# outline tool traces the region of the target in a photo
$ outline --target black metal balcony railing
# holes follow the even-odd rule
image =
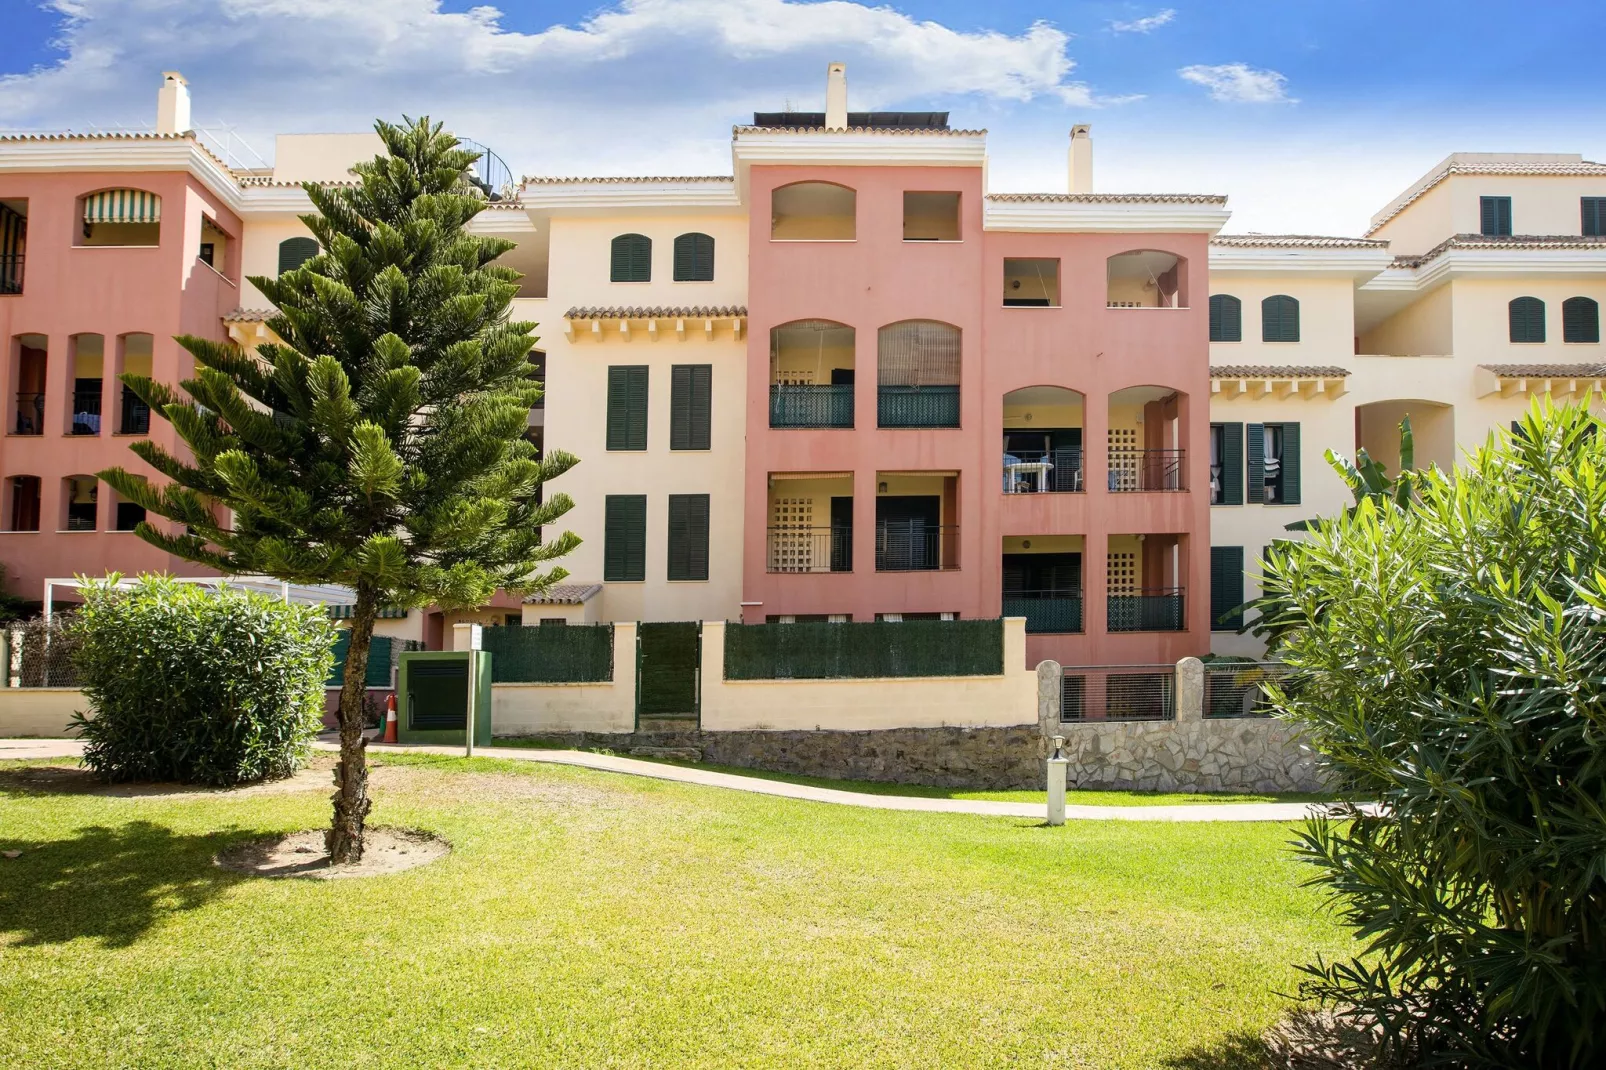
[[[13,432],[20,435],[41,435],[43,431],[45,396],[43,392],[22,392],[17,395],[16,419]]]
[[[774,573],[852,572],[852,528],[845,525],[821,528],[803,527],[792,528],[782,527],[769,529],[767,571]]]
[[[66,531],[92,531],[96,529],[96,505],[92,503],[73,503],[68,505],[68,511],[66,521]]]
[[[1084,490],[1083,469],[1083,451],[1079,448],[1062,448],[1050,450],[1016,450],[1005,452],[1003,459],[1003,489],[1005,493],[1065,492],[1080,492]]]
[[[132,434],[137,435],[149,433],[151,412],[149,406],[143,401],[128,387],[123,385],[121,397],[121,417],[119,430],[121,434]]]
[[[1108,632],[1184,631],[1184,589],[1179,587],[1146,588],[1109,594],[1107,598],[1107,628]]]
[[[1002,602],[1002,617],[1026,617],[1025,631],[1029,634],[1079,633],[1083,631],[1083,599],[1080,591],[1031,590],[1027,591],[1005,591]]]
[[[941,386],[878,386],[878,426],[882,428],[959,428],[960,400],[958,384]]]
[[[23,276],[24,254],[0,254],[0,295],[17,295],[23,293]]]
[[[1158,491],[1185,491],[1185,449],[1130,449],[1118,448],[1108,451],[1108,491],[1115,492]]]
[[[770,388],[770,427],[775,428],[852,428],[854,424],[854,386],[850,384],[809,385],[805,384],[772,384]]]
[[[932,525],[921,521],[879,521],[876,528],[876,570],[897,572],[908,571],[932,571],[957,568],[957,526]]]
[[[71,435],[97,435],[100,430],[102,403],[102,393],[98,388],[93,390],[74,391],[72,399],[72,414]]]

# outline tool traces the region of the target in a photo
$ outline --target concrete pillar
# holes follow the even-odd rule
[[[471,647],[471,638],[473,623],[459,623],[452,625],[452,642],[450,647],[451,651],[468,651]]]
[[[1062,694],[1062,665],[1052,660],[1044,660],[1037,665],[1038,720],[1042,736],[1046,740],[1059,732]]]
[[[1204,669],[1202,661],[1195,657],[1184,657],[1176,663],[1176,703],[1175,718],[1177,723],[1202,721],[1204,698]]]

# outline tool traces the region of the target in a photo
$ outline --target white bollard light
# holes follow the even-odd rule
[[[1064,825],[1065,817],[1068,760],[1063,753],[1064,736],[1051,736],[1054,747],[1052,755],[1047,759],[1047,825],[1052,826]]]

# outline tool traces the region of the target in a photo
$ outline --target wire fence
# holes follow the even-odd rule
[[[1288,686],[1291,669],[1282,662],[1244,661],[1208,662],[1205,666],[1205,687],[1203,715],[1207,718],[1269,717],[1274,712],[1266,687],[1271,683]]]
[[[567,682],[605,682],[613,679],[614,628],[612,624],[591,625],[549,625],[491,628],[484,629],[484,649],[492,653],[492,677],[494,683]]]
[[[1125,666],[1066,666],[1063,671],[1060,719],[1064,722],[1099,721],[1170,721],[1176,718],[1176,670],[1174,665],[1129,665]]]
[[[82,642],[69,627],[69,621],[54,617],[48,624],[42,617],[8,626],[4,629],[4,660],[6,685],[15,688],[72,688],[81,686],[81,678],[74,658]]]

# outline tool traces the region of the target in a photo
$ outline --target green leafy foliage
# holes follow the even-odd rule
[[[1301,727],[1345,791],[1380,800],[1380,813],[1309,822],[1298,848],[1366,948],[1359,957],[1309,966],[1309,993],[1377,1017],[1398,1055],[1455,1065],[1569,1067],[1606,1065],[1606,870],[1606,436],[1586,408],[1534,406],[1517,435],[1492,438],[1449,478],[1436,470],[1414,477],[1414,500],[1367,493],[1353,510],[1314,525],[1304,540],[1274,546],[1264,571],[1283,656],[1301,686],[1274,692],[1280,714]]]
[[[75,715],[75,723],[86,742],[84,762],[106,781],[174,781],[223,786],[289,775],[300,765],[320,724],[334,633],[319,607],[298,606],[237,589],[215,590],[148,575],[131,589],[116,590],[114,577],[81,589],[85,605],[68,628],[77,640],[76,669],[95,716]]]

